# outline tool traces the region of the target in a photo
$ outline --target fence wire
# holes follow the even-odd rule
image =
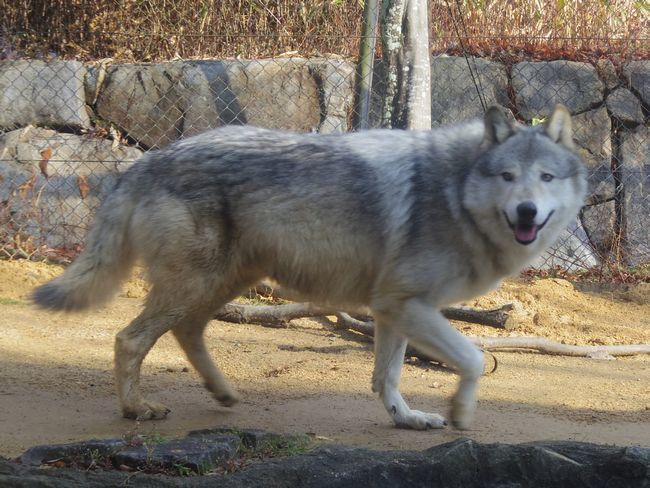
[[[112,58],[92,59],[79,54],[64,58],[51,54],[26,55],[7,43],[23,34],[5,34],[0,63],[0,257],[67,261],[79,252],[94,212],[120,175],[144,153],[206,130],[228,124],[245,124],[307,132],[342,132],[355,130],[356,61],[353,56],[327,55],[300,56],[295,52],[282,52],[283,42],[275,55],[256,59],[256,49],[232,59],[176,59],[154,63]],[[582,271],[612,265],[647,269],[650,263],[650,118],[650,62],[645,51],[648,39],[612,39],[610,54],[577,59],[552,60],[504,51],[485,57],[460,46],[455,37],[437,37],[431,62],[432,119],[434,127],[482,115],[483,103],[503,106],[522,122],[535,123],[547,116],[556,103],[564,103],[574,116],[575,140],[589,170],[590,194],[579,219],[552,249],[533,265],[536,269]],[[368,127],[380,127],[384,75],[378,59],[373,74]],[[195,35],[159,32],[157,36],[173,38],[177,54],[187,43],[196,41]],[[278,36],[253,35],[266,48]],[[508,43],[505,38],[491,38],[494,44]],[[478,36],[469,45],[482,45]],[[303,39],[312,46],[314,39]]]

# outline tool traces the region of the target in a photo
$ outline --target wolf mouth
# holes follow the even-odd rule
[[[553,209],[541,224],[538,225],[533,223],[519,223],[514,224],[510,221],[506,212],[504,210],[504,215],[509,226],[514,232],[514,236],[517,241],[518,242],[523,245],[528,245],[535,241],[539,232],[546,224],[554,213]]]

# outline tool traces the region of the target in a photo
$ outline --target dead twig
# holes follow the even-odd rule
[[[650,344],[624,345],[601,345],[597,346],[579,345],[569,345],[556,342],[545,338],[532,336],[510,337],[486,337],[470,336],[470,340],[483,349],[488,351],[503,350],[532,350],[542,354],[592,358],[601,359],[613,359],[614,357],[644,354],[650,354]]]
[[[315,306],[309,303],[295,303],[276,305],[251,305],[229,303],[215,315],[215,319],[237,323],[250,323],[273,327],[286,327],[290,320],[298,318],[329,316],[335,316],[337,320],[332,329],[336,331],[349,330],[360,334],[360,339],[370,341],[374,334],[374,324],[370,318],[361,320],[347,313]],[[529,350],[542,354],[605,359],[612,359],[616,357],[643,354],[650,354],[650,344],[596,346],[564,344],[540,337],[529,336],[515,337],[497,337],[469,336],[470,340],[485,351],[506,350]],[[485,324],[489,321],[507,324],[507,313],[512,307],[507,305],[498,309],[485,311],[466,309],[445,309],[445,315],[449,318]],[[429,357],[421,352],[409,347],[406,354],[423,360],[441,362],[436,358]]]
[[[286,327],[289,321],[294,319],[327,315],[332,313],[308,303],[295,303],[275,305],[254,305],[230,303],[226,305],[215,315],[214,319],[236,323],[249,323],[278,328]]]

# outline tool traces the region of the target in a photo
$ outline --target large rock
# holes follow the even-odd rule
[[[587,203],[600,203],[585,208],[583,212],[581,222],[589,242],[599,256],[604,256],[612,244],[615,214],[614,213],[615,182],[611,167],[613,154],[612,149],[611,120],[606,109],[602,107],[572,117],[575,143],[588,169],[589,193],[587,199]],[[574,248],[576,243],[569,242],[568,248],[560,248],[560,254],[564,254]]]
[[[319,87],[321,106],[321,118],[318,129],[319,133],[347,132],[350,128],[348,122],[354,99],[355,67],[349,63],[341,60],[313,59],[310,63],[310,69]]]
[[[0,193],[6,203],[3,209],[11,219],[4,224],[5,231],[18,235],[23,242],[29,241],[29,245],[46,245],[50,247],[68,247],[82,242],[94,211],[113,186],[118,174],[124,171],[141,155],[141,151],[102,139],[58,132],[47,129],[28,127],[0,135]]]
[[[616,214],[614,201],[610,200],[583,208],[581,215],[581,223],[591,245],[594,249],[594,253],[601,258],[608,258],[615,243],[615,234],[614,234]]]
[[[535,442],[515,445],[501,444],[481,444],[468,439],[460,439],[453,442],[438,445],[423,451],[381,451],[332,445],[324,446],[301,455],[260,460],[252,463],[235,462],[236,472],[223,475],[212,473],[207,476],[180,477],[115,471],[29,468],[0,458],[0,486],[41,487],[90,486],[94,487],[125,486],[145,487],[216,486],[234,488],[254,487],[277,488],[308,488],[407,487],[491,488],[514,487],[594,488],[642,488],[650,485],[650,449],[641,447],[614,447],[576,442]],[[206,452],[212,446],[206,445]]]
[[[599,261],[596,253],[593,248],[587,235],[580,222],[576,222],[563,232],[553,246],[532,263],[531,268],[547,270],[559,267],[570,272],[581,271],[597,266]]]
[[[638,124],[643,123],[644,119],[641,103],[631,91],[625,88],[618,88],[608,95],[606,103],[607,108],[612,116],[622,123]]]
[[[68,128],[77,129],[90,127],[90,118],[85,104],[84,81],[86,69],[79,61],[58,61],[46,62],[38,60],[18,60],[16,61],[0,61],[0,129],[10,130],[29,125],[38,125],[53,128]]]
[[[573,113],[580,113],[603,101],[604,83],[599,79],[595,68],[591,64],[569,61],[560,60],[548,62],[519,62],[512,69],[512,86],[514,90],[518,109],[521,116],[528,121],[538,117],[545,117],[551,114],[555,104],[562,103]]]
[[[614,182],[611,170],[612,147],[611,136],[611,121],[606,109],[602,107],[595,110],[591,110],[572,117],[574,137],[577,149],[586,165],[589,173],[589,188],[590,198],[600,200],[614,197]]]
[[[650,106],[650,60],[640,60],[636,61],[632,61],[624,65],[623,70],[623,74],[627,81],[629,88],[638,93],[641,99],[646,106]]]
[[[207,80],[201,71],[189,64],[180,61],[160,64],[122,64],[109,67],[101,87],[94,86],[100,78],[96,71],[90,72],[88,93],[97,93],[96,110],[99,116],[115,124],[130,137],[148,148],[162,147],[180,138],[197,134],[218,125],[218,117],[213,97]]]
[[[280,59],[215,61],[194,61],[190,63],[201,71],[209,82],[219,115],[219,124],[248,124],[260,127],[290,129],[298,131],[317,131],[321,122],[321,107],[319,87],[312,73],[309,60],[298,58]]]
[[[623,185],[625,190],[625,210],[627,222],[627,239],[626,246],[629,253],[629,263],[633,265],[650,262],[650,226],[648,225],[650,212],[650,127],[639,126],[634,131],[624,134],[621,150],[622,162]]]
[[[236,435],[221,434],[189,437],[160,442],[146,442],[140,445],[126,448],[118,451],[112,457],[112,462],[118,466],[127,466],[137,469],[173,469],[186,468],[195,473],[204,473],[220,466],[225,466],[227,462],[234,458],[241,446],[241,439]]]
[[[494,105],[509,106],[509,100],[507,91],[508,79],[505,67],[500,63],[474,57],[469,58],[440,56],[432,59],[431,66],[431,81],[432,123],[443,125],[483,115],[484,110],[479,97],[478,91],[480,91],[488,107]]]

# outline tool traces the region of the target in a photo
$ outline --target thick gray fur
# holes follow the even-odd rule
[[[232,405],[237,398],[207,354],[202,334],[206,324],[217,309],[262,278],[269,277],[311,301],[345,307],[369,306],[376,319],[375,371],[372,382],[397,426],[422,429],[446,425],[444,417],[409,409],[398,391],[399,375],[406,341],[457,368],[462,380],[453,401],[452,420],[459,428],[468,427],[474,414],[476,382],[483,369],[482,354],[441,316],[439,308],[483,293],[497,286],[503,277],[518,272],[554,242],[561,231],[577,216],[586,192],[585,169],[572,147],[570,116],[559,106],[545,126],[525,127],[510,123],[498,109],[490,109],[484,119],[430,131],[379,130],[337,135],[298,134],[235,125],[210,131],[148,154],[124,174],[113,193],[105,201],[88,236],[85,250],[63,275],[35,290],[33,300],[43,308],[74,311],[106,303],[115,293],[137,259],[147,268],[153,286],[142,314],[116,337],[116,378],[124,416],[143,419],[164,417],[169,409],[142,397],[138,388],[141,361],[160,335],[171,329],[215,396],[224,404]],[[519,209],[522,202],[537,208],[537,216],[523,223]]]

